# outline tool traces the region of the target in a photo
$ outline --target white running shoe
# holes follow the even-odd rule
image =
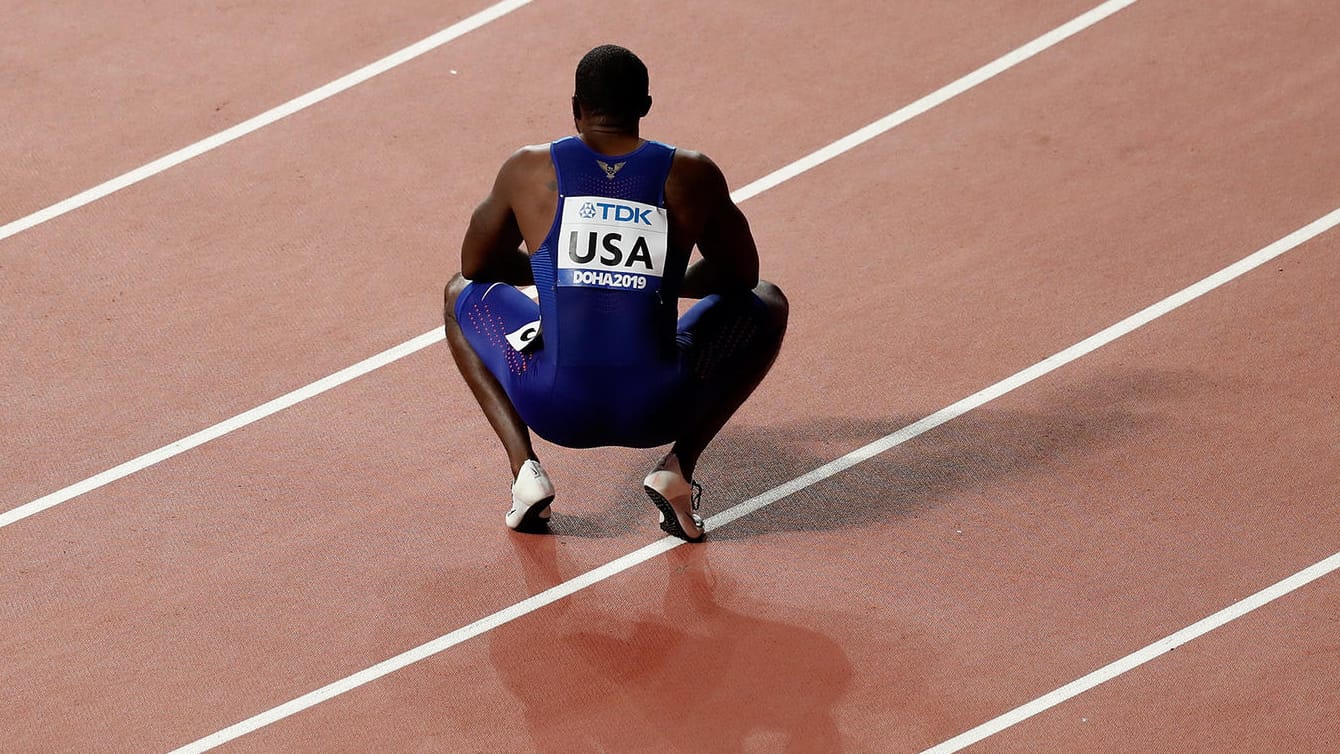
[[[671,453],[644,480],[644,491],[660,511],[660,527],[667,533],[690,542],[700,542],[705,535],[702,519],[695,512],[699,506],[701,487],[695,482],[684,477],[677,458]]]
[[[535,529],[543,526],[551,517],[550,504],[554,498],[555,492],[553,484],[538,462],[532,459],[524,463],[512,488],[512,506],[505,518],[506,525],[512,529]]]

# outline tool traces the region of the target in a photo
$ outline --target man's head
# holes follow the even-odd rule
[[[600,123],[618,128],[636,128],[637,121],[648,113],[652,101],[648,93],[648,75],[646,67],[640,59],[630,51],[617,45],[603,45],[593,49],[582,58],[577,67],[575,77],[575,91],[572,102],[574,119]]]

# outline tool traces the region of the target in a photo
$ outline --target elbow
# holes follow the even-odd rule
[[[735,278],[738,285],[745,290],[752,290],[757,287],[760,281],[760,276],[759,265],[756,259],[752,263],[745,265],[738,269]]]
[[[754,265],[743,277],[743,279],[749,290],[752,290],[758,286],[761,279],[758,266]]]
[[[468,279],[473,280],[485,278],[489,273],[488,256],[480,253],[472,253],[467,249],[463,248],[460,256],[461,272],[462,276]]]

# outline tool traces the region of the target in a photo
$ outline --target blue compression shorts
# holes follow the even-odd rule
[[[766,339],[768,316],[766,306],[752,292],[709,296],[698,302],[678,320],[672,351],[662,360],[653,363],[614,367],[561,367],[544,349],[542,333],[538,346],[518,351],[506,337],[541,318],[539,304],[514,287],[498,283],[469,283],[457,299],[454,314],[468,342],[500,384],[525,423],[541,437],[558,445],[577,448],[604,446],[649,447],[671,443],[707,414],[729,388],[726,377],[744,366]]]

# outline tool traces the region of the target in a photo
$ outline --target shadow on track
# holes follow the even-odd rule
[[[999,408],[990,403],[710,534],[708,540],[725,540],[776,532],[822,531],[858,527],[936,506],[940,500],[997,482],[1086,457],[1142,434],[1157,432],[1161,425],[1186,409],[1185,404],[1205,387],[1205,377],[1192,371],[1138,371],[1081,383],[1035,383],[1025,392],[1027,408]],[[849,452],[923,418],[928,412],[887,417],[829,417],[821,420],[753,426],[729,425],[703,455],[698,475],[705,488],[702,514],[706,517],[791,480]],[[585,515],[557,509],[549,530],[557,536],[590,537],[623,536],[653,527],[656,513],[640,491],[640,479],[660,452],[623,450],[557,451],[563,456],[556,466],[573,478],[598,465],[626,469],[619,477],[628,479],[608,503]],[[1017,405],[1024,401],[1009,398],[999,402]]]
[[[990,403],[709,534],[710,539],[726,540],[777,532],[823,531],[859,527],[936,507],[947,498],[964,496],[1006,481],[1073,463],[1140,436],[1157,433],[1167,421],[1185,410],[1185,403],[1205,386],[1205,378],[1191,371],[1145,371],[1105,377],[1099,382],[1033,385],[1026,395],[1028,408],[997,408]],[[885,419],[836,417],[816,422],[726,430],[703,467],[730,466],[733,475],[713,488],[711,513],[784,483],[850,451],[919,420],[924,414]],[[747,484],[744,480],[764,480],[762,484]],[[1020,400],[1000,401],[1018,406]]]

